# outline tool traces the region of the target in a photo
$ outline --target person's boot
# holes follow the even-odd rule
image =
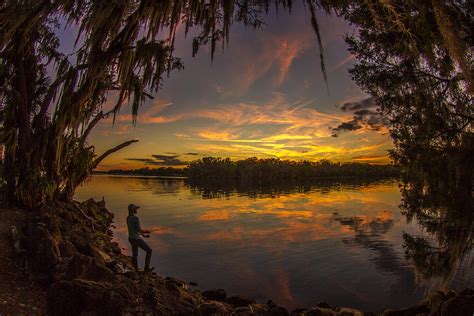
[[[145,266],[144,271],[146,272],[150,272],[154,270],[154,267],[152,266],[150,266],[151,257],[151,253],[147,253],[145,259]]]

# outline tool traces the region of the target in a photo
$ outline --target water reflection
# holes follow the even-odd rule
[[[289,308],[314,305],[323,300],[332,305],[349,306],[367,310],[379,311],[386,307],[395,308],[414,304],[426,294],[426,281],[417,265],[429,264],[412,259],[420,256],[412,249],[422,249],[417,245],[412,247],[403,236],[410,236],[427,238],[436,233],[424,229],[423,222],[414,215],[409,223],[399,209],[401,197],[397,182],[390,181],[355,182],[347,180],[324,181],[299,187],[291,185],[276,187],[216,187],[190,184],[180,180],[125,178],[97,176],[79,190],[76,198],[105,197],[108,206],[116,215],[116,238],[129,253],[125,223],[126,205],[132,202],[141,205],[140,214],[143,226],[151,228],[182,224],[153,234],[150,243],[154,250],[154,264],[160,274],[176,276],[189,281],[197,281],[201,289],[226,288],[229,293],[252,296],[263,302],[272,299]],[[465,243],[466,237],[451,233],[447,238],[461,238]],[[474,285],[473,281],[466,278],[465,284]],[[405,251],[412,256],[405,257]]]
[[[395,183],[395,180],[379,179],[365,179],[343,178],[323,178],[305,182],[300,182],[296,183],[291,181],[284,183],[281,182],[270,185],[259,185],[244,183],[240,183],[237,185],[226,182],[221,183],[211,182],[206,182],[186,181],[187,186],[189,187],[192,193],[200,195],[204,198],[215,198],[228,197],[232,195],[239,195],[254,198],[277,197],[281,195],[285,195],[295,193],[301,193],[318,192],[322,194],[328,194],[333,191],[350,190],[358,190],[382,183]]]
[[[472,286],[474,278],[470,271],[474,265],[474,259],[472,253],[474,225],[474,215],[472,211],[472,197],[469,190],[463,195],[454,195],[439,189],[434,192],[419,184],[410,184],[402,187],[402,211],[409,221],[417,221],[425,233],[421,235],[404,233],[403,237],[406,257],[415,267],[417,278],[421,281],[429,281],[432,289],[453,289],[460,290],[468,286]]]

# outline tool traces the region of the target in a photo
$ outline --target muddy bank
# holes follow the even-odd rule
[[[100,315],[338,315],[374,315],[373,313],[358,311],[350,308],[332,307],[322,301],[311,308],[302,308],[290,311],[271,301],[264,304],[257,303],[254,299],[243,296],[230,296],[222,289],[210,290],[202,292],[189,288],[186,282],[171,277],[165,278],[153,273],[137,273],[132,267],[130,258],[122,254],[119,245],[112,241],[112,233],[110,226],[113,221],[113,214],[106,209],[105,203],[89,200],[82,203],[64,203],[58,202],[53,205],[45,205],[31,211],[27,224],[22,227],[22,245],[24,249],[30,277],[43,287],[47,293],[47,313],[54,315],[79,315],[83,313],[90,313]],[[385,311],[384,315],[412,315],[423,314],[446,315],[471,315],[474,310],[474,290],[467,289],[460,293],[436,293],[417,305],[403,310],[393,311]]]

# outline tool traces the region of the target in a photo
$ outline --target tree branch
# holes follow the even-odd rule
[[[104,118],[104,115],[101,111],[90,123],[81,137],[80,143],[80,147],[83,147],[88,136],[92,130],[99,121]]]
[[[128,146],[133,143],[138,142],[138,140],[134,139],[136,140],[130,140],[123,143],[119,145],[108,150],[100,156],[94,160],[93,165],[92,163],[93,168],[91,169],[95,169],[98,166],[101,161],[111,154],[124,148]]]

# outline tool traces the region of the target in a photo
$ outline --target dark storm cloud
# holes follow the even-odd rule
[[[341,106],[341,110],[349,112],[351,112],[364,109],[375,108],[376,106],[374,101],[372,97],[355,102],[348,102],[344,104]]]
[[[187,162],[180,159],[179,160],[179,155],[166,155],[156,154],[151,156],[156,159],[156,162],[162,165],[170,166],[174,166],[187,164]]]
[[[362,116],[369,115],[374,115],[379,114],[376,111],[365,109],[361,110],[358,110],[354,112],[354,115],[362,117]]]
[[[149,158],[127,158],[124,160],[133,161],[142,162],[146,165],[161,165],[161,163],[153,159]]]
[[[388,121],[383,117],[376,110],[377,107],[373,99],[374,98],[369,98],[356,102],[350,102],[346,103],[341,106],[341,110],[348,112],[352,112],[354,115],[352,120],[342,123],[336,127],[331,129],[334,132],[331,137],[338,137],[337,133],[347,131],[354,131],[365,127],[370,130],[380,131],[379,130],[388,125]]]
[[[134,161],[147,163],[151,163],[155,161],[155,160],[148,158],[126,158],[126,160],[130,161]]]
[[[331,129],[335,132],[344,131],[344,130],[349,131],[354,131],[359,129],[363,127],[359,124],[359,120],[355,118],[353,120],[346,122],[341,123],[340,125],[335,128]]]
[[[167,155],[155,154],[157,155],[152,155],[153,158],[126,158],[126,160],[131,161],[135,161],[144,163],[145,165],[162,166],[172,166],[185,165],[189,163],[180,159],[179,160],[179,155]]]

